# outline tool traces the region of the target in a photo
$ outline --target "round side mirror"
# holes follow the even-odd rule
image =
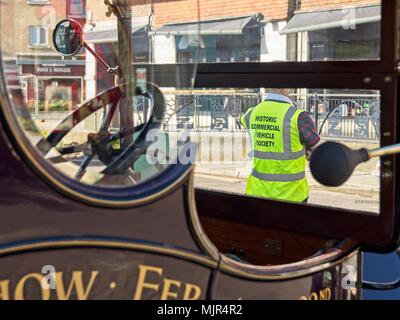
[[[55,48],[58,53],[64,56],[72,56],[77,54],[81,49],[84,43],[83,38],[83,29],[81,25],[77,21],[70,19],[66,19],[59,22],[56,26],[53,35],[53,43]]]

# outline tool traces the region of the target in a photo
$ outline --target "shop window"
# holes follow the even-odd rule
[[[261,34],[259,29],[249,31],[242,35],[226,35],[198,36],[197,38],[192,36],[176,36],[177,60],[178,63],[208,62],[226,63],[233,62],[256,62],[260,61]]]
[[[380,23],[371,23],[359,26],[355,29],[351,30],[346,30],[338,28],[309,32],[309,60],[313,61],[334,60],[379,60],[379,47],[380,27]]]

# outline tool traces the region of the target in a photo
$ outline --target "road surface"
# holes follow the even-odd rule
[[[336,188],[330,188],[322,186],[313,179],[309,170],[306,175],[310,185],[310,193],[309,204],[326,206],[351,210],[379,213],[379,177],[373,175],[367,172],[355,172],[349,181],[343,186]],[[244,194],[248,175],[243,174],[240,170],[236,175],[229,171],[229,167],[222,168],[212,168],[209,166],[197,166],[195,177],[195,187],[232,193]]]

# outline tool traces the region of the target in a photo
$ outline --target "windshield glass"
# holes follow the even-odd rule
[[[178,90],[190,95],[196,72],[196,63],[186,67],[181,73],[176,66],[175,54],[164,49],[175,45],[176,38],[170,35],[154,36],[154,31],[161,16],[163,23],[172,23],[175,17],[166,15],[164,1],[150,1],[139,4],[135,1],[105,1],[101,0],[75,1],[1,1],[1,41],[2,63],[5,74],[5,80],[12,107],[26,138],[46,160],[67,176],[85,184],[117,187],[137,184],[148,180],[166,169],[177,157],[178,136],[165,130],[176,118],[178,109],[186,109],[179,96]],[[201,44],[195,28],[185,43],[195,57]],[[164,73],[148,67],[154,60],[171,66]],[[196,25],[199,8],[193,7],[192,24]],[[190,124],[182,124],[181,129],[190,128]],[[8,37],[12,34],[19,34],[19,37]]]
[[[198,66],[203,63],[219,63],[225,66],[240,62],[356,60],[378,60],[380,56],[380,1],[341,1],[224,0],[218,2],[206,0],[175,0],[113,1],[93,0],[69,1],[59,0],[44,1],[2,0],[0,8],[2,66],[5,83],[13,114],[18,118],[21,134],[44,158],[65,175],[84,184],[117,187],[129,186],[148,181],[178,161],[185,164],[197,161],[196,182],[197,187],[290,201],[307,200],[309,203],[379,213],[380,161],[372,161],[360,167],[351,180],[339,190],[323,189],[311,178],[305,156],[301,171],[310,183],[301,198],[292,197],[282,198],[273,193],[247,193],[246,189],[255,163],[249,155],[255,137],[266,145],[258,145],[260,152],[271,152],[272,143],[284,144],[272,128],[267,132],[247,132],[241,119],[252,108],[260,104],[272,88],[238,88],[194,87]],[[313,121],[322,141],[339,140],[354,148],[373,148],[380,145],[380,92],[375,90],[301,88],[301,74],[298,88],[289,89],[283,94]],[[188,133],[197,144],[197,158],[193,158],[194,152],[178,157],[178,150],[186,147]],[[268,167],[259,169],[262,174],[281,174],[271,159],[263,159]],[[359,182],[358,176],[368,177],[368,185]],[[292,139],[307,135],[306,129]]]

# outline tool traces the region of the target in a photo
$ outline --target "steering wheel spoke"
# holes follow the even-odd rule
[[[148,82],[147,87],[147,91],[143,93],[143,96],[147,96],[152,103],[152,108],[150,117],[148,121],[144,123],[143,128],[137,138],[110,163],[102,172],[104,174],[112,174],[110,175],[120,174],[131,168],[133,164],[143,155],[144,155],[152,143],[152,142],[147,141],[147,135],[151,129],[160,129],[165,112],[165,103],[163,95],[157,86]]]
[[[123,175],[127,175],[128,169],[130,173],[129,177],[135,177],[131,183],[137,183],[136,173],[131,170],[133,163],[141,157],[152,143],[146,141],[146,137],[149,130],[156,128],[160,128],[165,112],[165,107],[164,98],[158,87],[151,83],[147,83],[147,91],[136,90],[135,94],[140,95],[150,100],[151,111],[148,119],[142,119],[143,123],[127,130],[123,128],[118,133],[110,133],[109,129],[119,104],[122,95],[121,92],[126,89],[126,85],[122,85],[105,91],[82,105],[63,120],[56,127],[47,137],[40,140],[36,145],[45,157],[55,147],[61,155],[57,157],[53,157],[56,162],[61,164],[63,157],[76,153],[83,153],[85,157],[80,164],[79,168],[74,177],[76,180],[81,181],[92,161],[96,156],[106,167],[100,174]],[[104,108],[103,119],[98,132],[89,134],[85,143],[57,148],[57,146],[71,130],[92,114]],[[137,132],[140,134],[123,150],[114,149],[113,143]],[[156,166],[158,170],[161,166]]]
[[[81,164],[76,174],[75,175],[75,179],[79,181],[80,181],[86,172],[86,170],[89,165],[93,159],[94,157],[94,153],[93,153],[90,155],[85,157],[84,161]]]

